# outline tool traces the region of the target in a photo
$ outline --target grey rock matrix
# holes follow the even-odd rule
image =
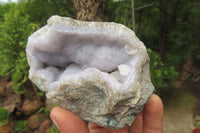
[[[106,128],[117,129],[130,125],[134,122],[136,115],[141,112],[145,104],[152,93],[154,88],[151,82],[149,71],[149,58],[144,44],[138,39],[133,31],[123,25],[115,23],[101,22],[84,22],[66,17],[53,16],[48,20],[48,24],[31,35],[28,39],[26,51],[30,68],[29,73],[29,77],[41,90],[46,92],[46,96],[59,106],[73,112],[78,115],[83,119],[87,121],[96,123]]]

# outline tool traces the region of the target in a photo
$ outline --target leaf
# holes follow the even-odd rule
[[[2,108],[0,108],[0,126],[6,125],[8,123],[10,114],[6,109]]]
[[[14,131],[17,132],[21,133],[25,132],[28,128],[27,127],[27,121],[19,120],[20,121],[16,121],[14,127]]]
[[[38,114],[44,111],[44,107],[41,107],[36,113]]]
[[[43,96],[45,92],[41,92],[43,91],[39,92],[38,93],[39,96]]]

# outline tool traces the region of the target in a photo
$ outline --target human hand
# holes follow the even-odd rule
[[[133,124],[132,127],[127,127],[117,130],[115,130],[107,129],[98,125],[94,123],[89,123],[88,126],[86,124],[81,118],[73,113],[59,107],[55,107],[51,112],[50,116],[53,121],[55,124],[59,129],[61,133],[130,133],[128,132],[135,133],[162,133],[163,115],[163,105],[162,101],[157,95],[153,94],[150,98],[148,102],[145,106],[143,110],[136,118],[136,119]],[[132,131],[129,130],[131,129]]]

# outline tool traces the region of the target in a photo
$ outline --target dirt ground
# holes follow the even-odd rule
[[[196,128],[195,127],[195,126],[199,126],[198,123],[198,121],[195,121],[195,118],[200,116],[200,85],[199,83],[187,82],[176,82],[175,84],[176,88],[171,88],[171,96],[164,100],[165,105],[164,106],[164,118],[163,133],[191,133],[192,129]]]

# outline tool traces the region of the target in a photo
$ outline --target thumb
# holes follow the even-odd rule
[[[85,122],[78,116],[73,113],[59,107],[56,107],[52,109],[50,116],[52,120],[60,131],[62,133],[89,133],[88,127],[87,126]]]

